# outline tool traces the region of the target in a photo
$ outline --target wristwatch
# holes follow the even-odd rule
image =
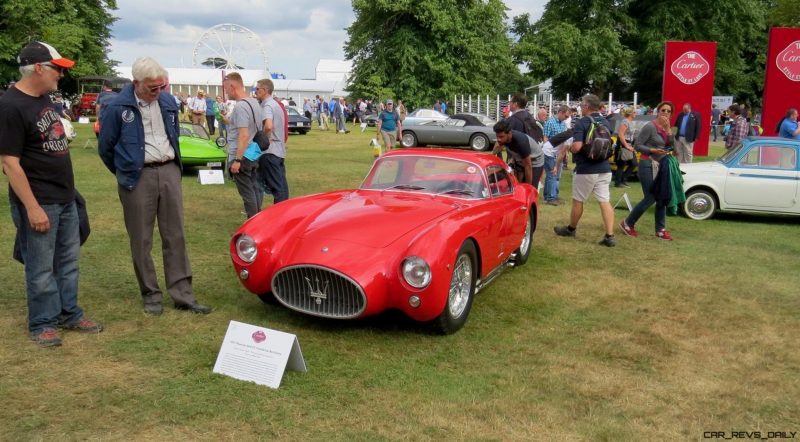
[[[242,159],[240,158],[236,158],[232,160],[232,162],[237,163],[241,163]]]

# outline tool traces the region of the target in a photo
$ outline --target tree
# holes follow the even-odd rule
[[[201,63],[202,65],[211,67],[216,69],[220,69],[224,68],[229,65],[229,61],[224,58],[218,57],[210,57]],[[237,70],[245,69],[241,66],[237,65],[233,65],[232,69],[239,69]]]
[[[76,61],[76,65],[60,83],[60,87],[68,92],[74,92],[77,88],[76,79],[88,75],[105,75],[111,73],[115,63],[108,58],[108,41],[111,35],[110,27],[116,19],[109,12],[116,9],[116,0],[4,0],[0,6],[0,85],[5,85],[19,78],[18,66],[16,58],[20,50],[31,40],[42,40],[56,47],[61,55]]]
[[[568,3],[552,1],[547,4],[542,18],[532,25],[527,16],[515,17],[512,32],[519,38],[513,50],[517,61],[527,65],[536,80],[552,78],[556,94],[593,92],[602,95],[612,91],[616,96],[629,96],[637,90],[642,101],[657,102],[661,96],[665,42],[669,40],[702,41],[718,41],[715,80],[715,93],[735,96],[741,102],[755,103],[760,98],[767,38],[766,13],[773,0],[740,0],[735,3],[674,0],[667,2],[654,2],[647,0],[576,0]]]
[[[521,83],[519,72],[512,59],[510,40],[505,31],[505,6],[501,0],[431,0],[422,2],[407,0],[352,0],[356,19],[347,29],[348,37],[344,47],[345,57],[354,62],[348,88],[354,96],[367,96],[383,99],[392,97],[402,99],[411,107],[428,106],[436,99],[448,99],[456,94],[494,94],[508,88],[508,82]]]

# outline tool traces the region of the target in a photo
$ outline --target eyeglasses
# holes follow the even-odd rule
[[[664,113],[672,113],[672,110],[667,108],[663,108],[659,110],[661,111],[659,112]]]
[[[57,72],[61,75],[63,75],[65,71],[65,68],[48,63],[41,63],[41,65]]]
[[[166,89],[168,85],[166,84],[161,84],[163,85],[158,85],[146,87],[149,92],[153,93],[161,91]]]

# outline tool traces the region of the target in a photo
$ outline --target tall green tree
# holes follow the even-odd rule
[[[576,0],[571,2],[552,1],[547,4],[542,19],[532,24],[527,16],[515,17],[512,31],[518,39],[513,50],[517,61],[529,67],[531,78],[537,80],[553,78],[555,94],[594,92],[603,95],[611,91],[617,96],[630,96],[636,90],[643,101],[654,102],[660,99],[663,76],[663,60],[666,40],[717,41],[717,60],[715,76],[715,93],[736,96],[738,101],[756,104],[762,91],[764,61],[767,41],[766,14],[775,0],[740,0],[736,2],[699,2],[695,0],[671,0],[667,2],[655,2],[648,0]]]
[[[450,99],[456,94],[494,94],[518,86],[522,81],[519,71],[512,59],[510,39],[506,32],[506,7],[501,0],[352,0],[356,19],[347,29],[349,35],[344,47],[345,57],[353,61],[353,68],[349,83],[349,89],[353,95],[383,98],[395,97],[406,101],[411,107],[430,106],[436,98]]]
[[[102,75],[111,73],[115,63],[108,58],[109,40],[111,36],[110,27],[116,19],[111,13],[116,7],[116,0],[3,0],[0,4],[0,87],[18,79],[19,73],[16,58],[20,50],[31,40],[42,40],[54,46],[62,56],[75,60],[76,64],[65,79],[60,83],[60,87],[68,92],[77,89],[76,79],[88,75]]]

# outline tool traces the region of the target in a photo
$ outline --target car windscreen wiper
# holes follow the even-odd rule
[[[400,184],[384,189],[387,190],[397,189],[400,190],[425,190],[426,188],[421,186],[409,184]]]

